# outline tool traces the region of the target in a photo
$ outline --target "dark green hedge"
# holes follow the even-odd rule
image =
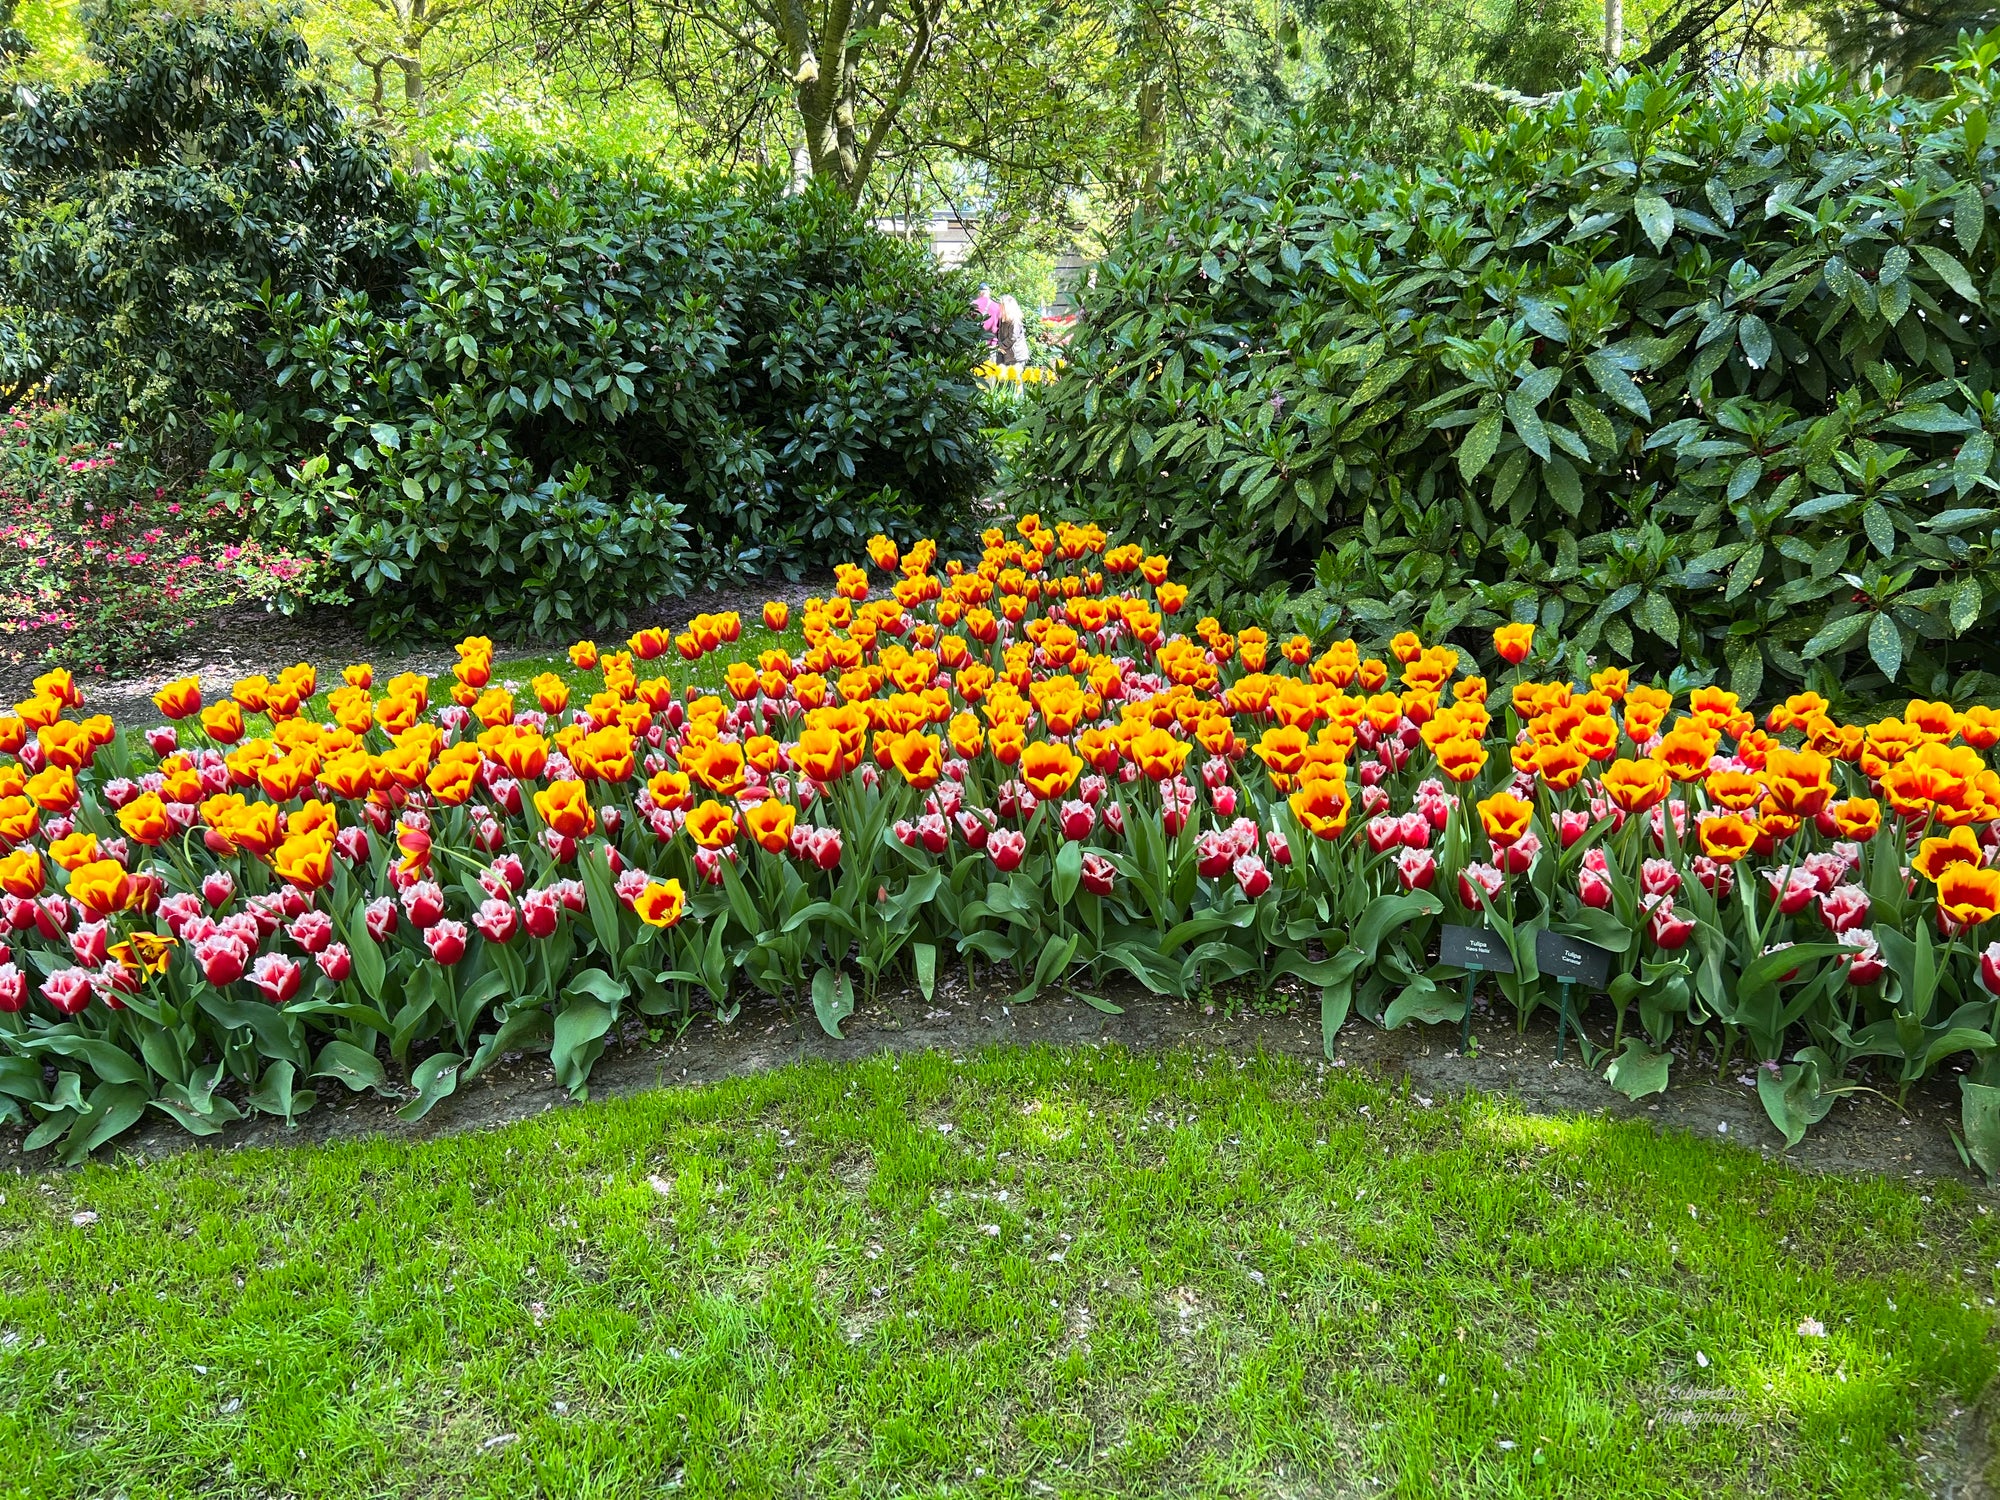
[[[1711,670],[1746,693],[1804,680],[1824,690],[1991,690],[1999,598],[1992,357],[2000,248],[1989,216],[1997,155],[1987,136],[1999,46],[1984,37],[1964,44],[1935,100],[1871,96],[1829,71],[1710,95],[1668,73],[1595,75],[1548,106],[1516,113],[1450,160],[1409,173],[1359,163],[1308,136],[1218,161],[1171,184],[1158,211],[1135,220],[1094,276],[1066,378],[1031,409],[1023,467],[1044,506],[1089,514],[1180,559],[1209,603],[1279,582],[1312,585],[1293,613],[1324,629],[1463,631],[1468,644],[1499,619],[1537,620],[1577,657],[1601,652],[1695,675]]]
[[[393,265],[382,258],[404,213],[381,145],[349,128],[337,104],[313,76],[307,46],[289,23],[253,12],[167,13],[124,2],[87,10],[87,42],[98,75],[71,88],[13,87],[0,115],[0,366],[69,405],[104,438],[122,440],[141,484],[188,467],[197,473],[210,452],[206,416],[216,395],[241,396],[267,379],[257,298],[265,282],[285,287],[308,309],[344,288],[375,286]]]
[[[985,353],[968,286],[916,247],[876,233],[840,196],[817,189],[792,196],[777,177],[680,183],[638,165],[516,151],[470,154],[433,175],[396,177],[378,143],[342,117],[288,20],[252,7],[172,12],[115,0],[87,21],[97,76],[73,87],[18,91],[0,115],[0,206],[9,211],[0,299],[0,378],[25,372],[125,453],[119,474],[148,489],[202,474],[265,537],[330,553],[375,632],[473,628],[501,634],[609,625],[633,608],[701,581],[806,568],[852,557],[869,533],[955,535],[992,472],[975,369]]]
[[[217,468],[230,483],[247,483],[263,516],[326,528],[376,628],[471,627],[513,633],[571,623],[597,626],[633,603],[684,587],[687,565],[706,577],[801,569],[854,555],[861,538],[881,529],[901,538],[957,530],[990,472],[972,371],[984,353],[968,287],[917,248],[875,232],[832,192],[783,193],[777,179],[677,183],[638,166],[503,151],[471,158],[420,184],[404,285],[387,304],[356,294],[318,311],[293,294],[271,300],[273,384],[260,404],[223,418]]]

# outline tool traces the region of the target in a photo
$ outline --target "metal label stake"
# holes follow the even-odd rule
[[[1440,963],[1466,968],[1464,1012],[1461,1023],[1461,1055],[1469,1052],[1471,1036],[1470,1026],[1477,976],[1479,972],[1514,973],[1515,967],[1512,955],[1499,934],[1488,928],[1446,924],[1440,930]]]
[[[1541,973],[1556,979],[1559,992],[1559,1016],[1556,1061],[1560,1062],[1564,1056],[1571,1012],[1573,990],[1579,985],[1601,993],[1608,985],[1612,953],[1606,948],[1576,936],[1542,929],[1536,933],[1536,965]],[[1587,1060],[1579,1015],[1576,1023],[1580,1054]]]

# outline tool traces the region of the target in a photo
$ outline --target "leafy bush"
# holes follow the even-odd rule
[[[223,417],[216,465],[229,484],[250,489],[267,526],[332,527],[331,554],[349,569],[374,630],[445,625],[511,633],[572,623],[598,629],[629,606],[683,587],[689,542],[705,575],[789,571],[850,553],[862,535],[953,533],[988,474],[972,371],[982,354],[968,289],[918,248],[875,233],[831,192],[786,196],[775,178],[677,184],[644,168],[507,150],[468,159],[418,189],[412,264],[394,300],[350,294],[322,310],[286,291],[269,300],[276,387],[263,402]]]
[[[1931,691],[1989,692],[1999,602],[1992,349],[2000,251],[1988,216],[1997,156],[1987,138],[2000,42],[1979,37],[1940,67],[1945,93],[1926,100],[1856,94],[1845,76],[1819,70],[1782,85],[1702,93],[1671,73],[1597,74],[1544,108],[1517,111],[1450,162],[1406,173],[1355,162],[1311,135],[1211,165],[1172,184],[1158,213],[1136,219],[1095,274],[1065,379],[1028,410],[1024,470],[1039,498],[1173,552],[1212,601],[1315,572],[1304,623],[1379,633],[1410,623],[1434,637],[1510,618],[1562,632],[1577,660],[1601,650],[1754,693],[1767,679],[1870,694],[1898,681]]]
[[[336,288],[369,285],[398,212],[386,158],[377,144],[349,129],[338,106],[310,75],[307,45],[281,18],[227,10],[183,15],[112,3],[90,15],[87,46],[102,75],[74,87],[16,90],[11,113],[0,119],[0,207],[7,224],[0,299],[12,321],[0,337],[0,367],[9,383],[39,375],[48,391],[95,425],[99,439],[124,438],[128,468],[199,466],[210,450],[203,414],[216,394],[242,393],[265,378],[258,292],[266,283],[287,288],[307,317]]]

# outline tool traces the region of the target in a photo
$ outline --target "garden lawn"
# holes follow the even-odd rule
[[[772,632],[745,615],[738,641],[723,651],[710,653],[691,665],[672,651],[650,661],[633,660],[633,668],[638,678],[665,677],[680,693],[693,684],[726,697],[724,683],[727,665],[738,660],[754,664],[761,653],[779,648],[794,656],[804,649],[803,629],[796,616],[784,632]],[[571,689],[573,705],[580,708],[604,686],[601,671],[596,666],[586,671],[575,668],[565,653],[557,652],[545,655],[496,660],[493,670],[494,681],[518,682],[517,701],[522,708],[534,707],[533,679],[546,672],[562,677]],[[699,594],[675,602],[667,613],[682,620],[696,612],[703,599]],[[607,637],[596,642],[603,653],[630,650],[625,640]],[[447,694],[451,681],[448,672],[433,678],[434,697]],[[376,684],[378,693],[386,682],[386,677]]]
[[[1940,1403],[1968,1404],[1993,1373],[1995,1218],[1962,1189],[1807,1176],[1735,1149],[1602,1120],[1536,1118],[1487,1098],[1425,1103],[1333,1068],[1106,1051],[1003,1050],[814,1066],[572,1109],[481,1134],[178,1157],[6,1180],[0,1212],[0,1483],[12,1495],[606,1496],[684,1494],[1889,1495],[1905,1489]]]

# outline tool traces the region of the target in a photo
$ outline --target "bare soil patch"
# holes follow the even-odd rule
[[[941,972],[931,1002],[914,989],[885,989],[850,1017],[839,1040],[824,1034],[809,1008],[750,998],[730,1024],[699,1015],[680,1036],[649,1043],[643,1024],[632,1022],[592,1071],[591,1097],[615,1097],[654,1088],[690,1086],[806,1061],[850,1062],[885,1051],[967,1051],[993,1045],[1120,1046],[1136,1051],[1184,1048],[1236,1056],[1287,1055],[1327,1069],[1355,1068],[1405,1086],[1419,1107],[1475,1089],[1541,1114],[1598,1114],[1649,1121],[1657,1131],[1684,1131],[1824,1172],[1894,1176],[1915,1183],[1946,1177],[1982,1189],[1978,1175],[1964,1168],[1950,1134],[1958,1119],[1958,1090],[1949,1074],[1912,1091],[1903,1108],[1879,1094],[1861,1091],[1845,1099],[1790,1153],[1759,1104],[1750,1067],[1737,1063],[1718,1081],[1712,1055],[1679,1056],[1668,1092],[1636,1102],[1625,1098],[1579,1060],[1573,1036],[1561,1063],[1555,1062],[1555,1023],[1541,1012],[1521,1031],[1508,1016],[1478,1015],[1471,1055],[1459,1055],[1456,1034],[1443,1027],[1385,1031],[1351,1018],[1338,1035],[1335,1059],[1324,1059],[1317,1003],[1236,1011],[1112,988],[1118,1016],[1053,991],[1026,1005],[1010,1005],[1006,986],[969,982],[962,968]],[[179,1152],[380,1136],[418,1139],[499,1125],[572,1104],[543,1055],[528,1054],[504,1062],[442,1102],[421,1122],[405,1123],[394,1113],[406,1097],[348,1096],[337,1084],[325,1083],[319,1106],[293,1127],[259,1115],[206,1140],[189,1137],[164,1119],[148,1122],[119,1140],[114,1150],[147,1159]],[[20,1131],[0,1136],[0,1162],[34,1170],[48,1159],[20,1154]],[[1613,1026],[1607,1010],[1585,1022],[1594,1046],[1608,1046]]]

